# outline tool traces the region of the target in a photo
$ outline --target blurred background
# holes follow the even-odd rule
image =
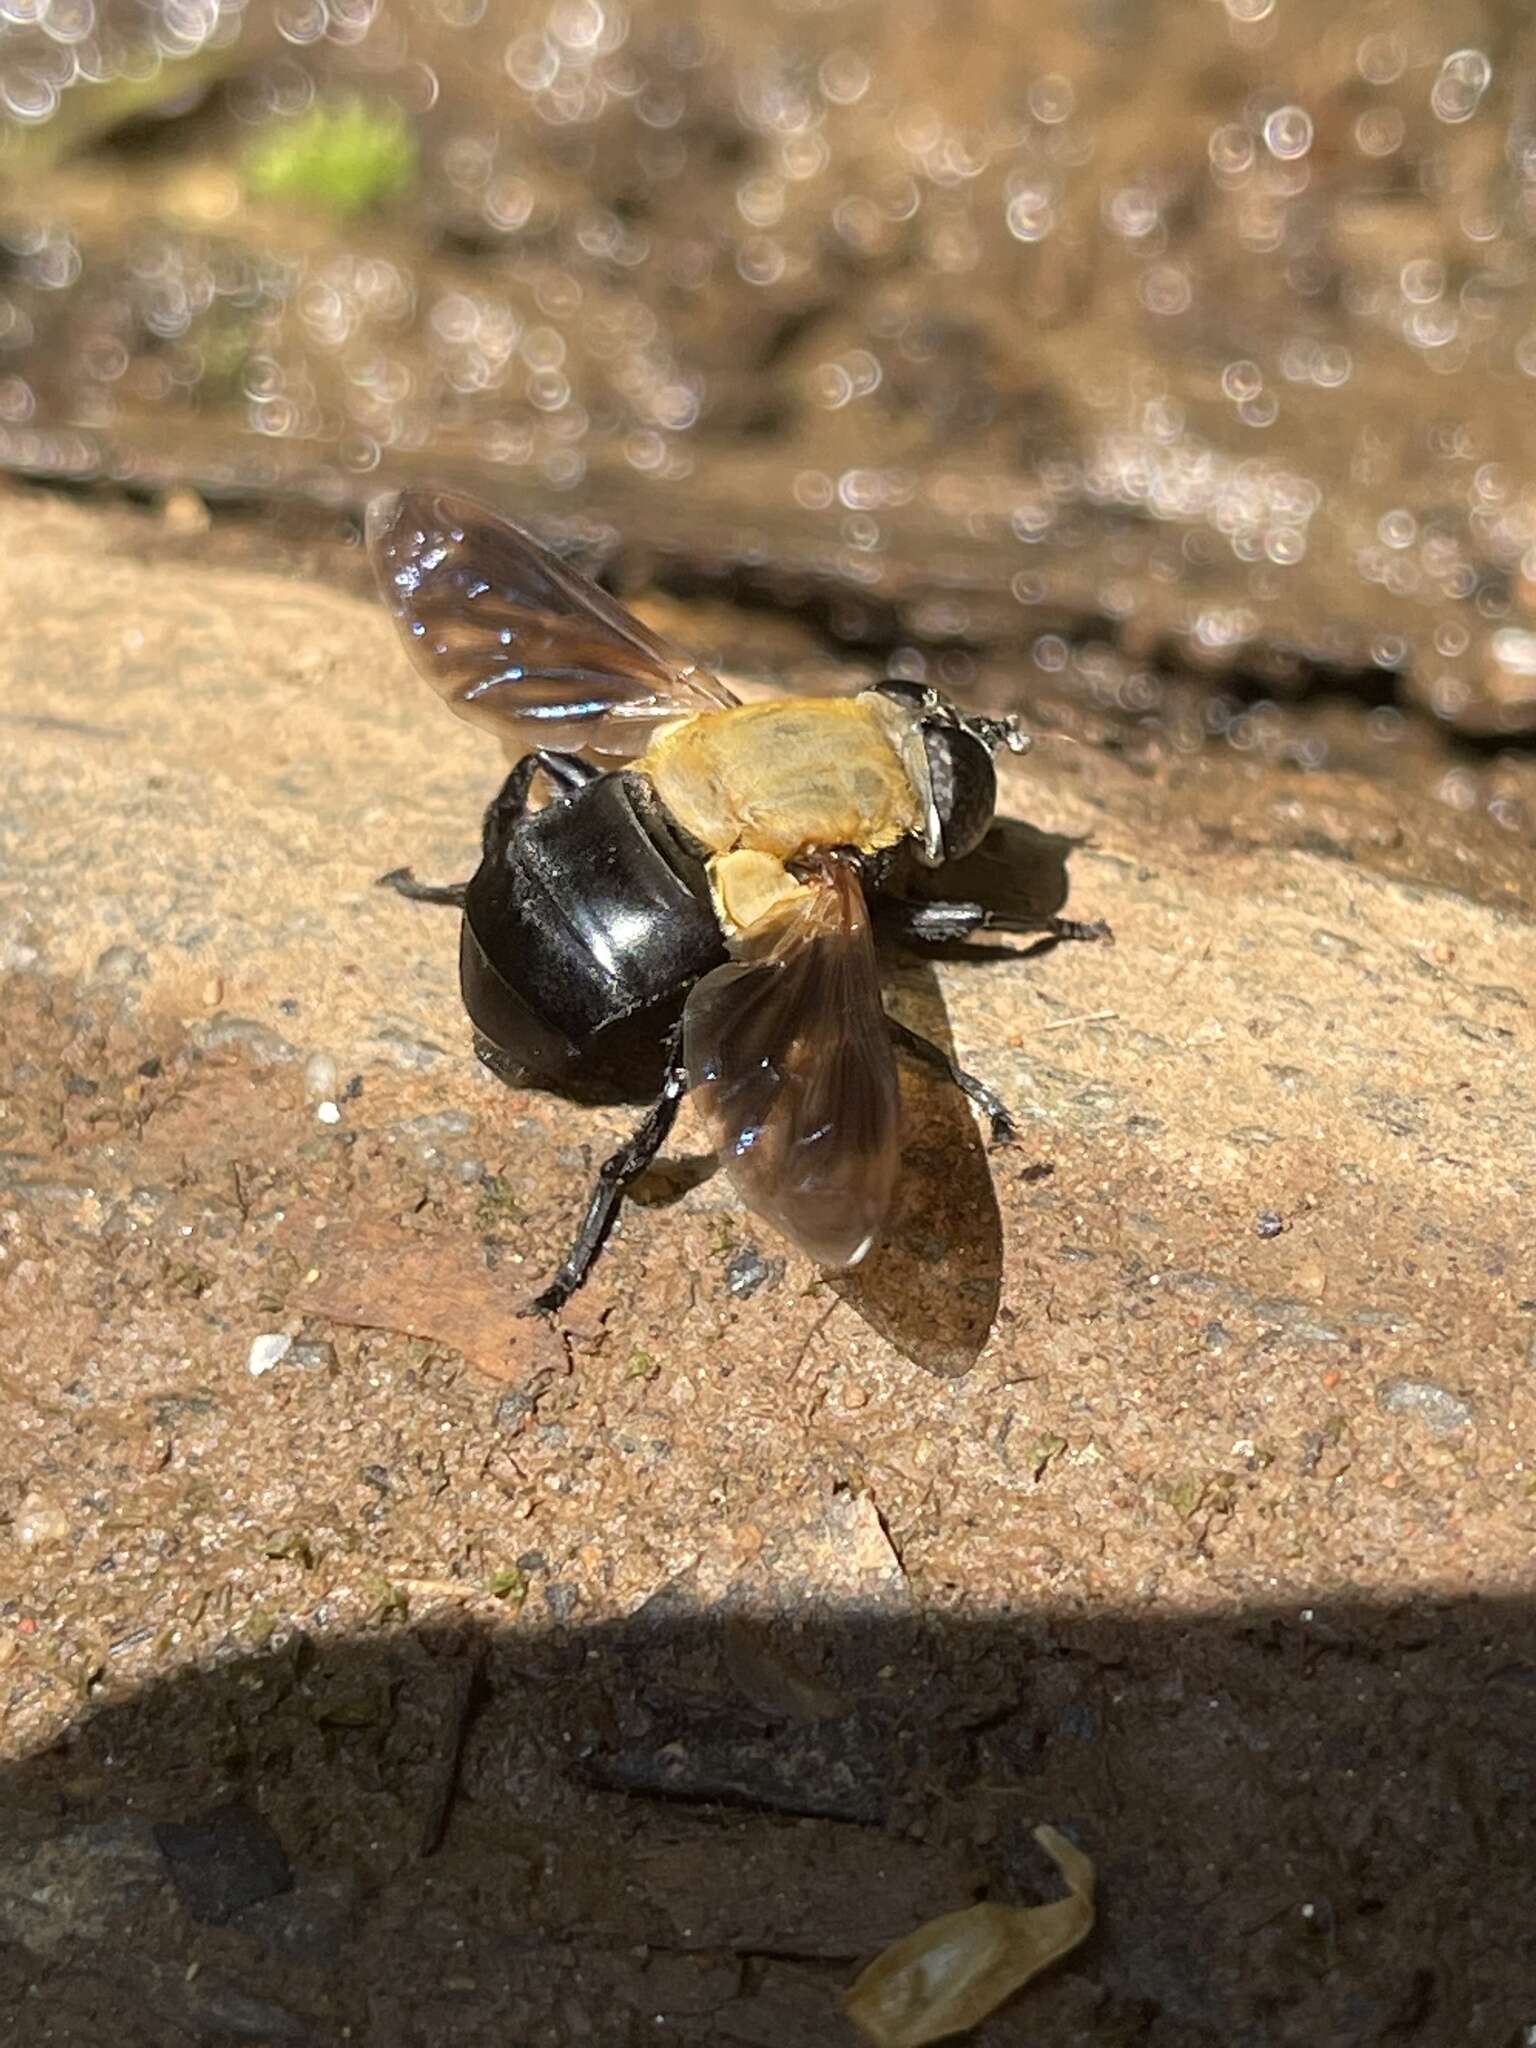
[[[26,476],[163,497],[193,533],[223,515],[263,550],[338,533],[376,486],[412,476],[458,480],[539,529],[593,545],[623,589],[659,588],[694,603],[706,651],[808,682],[832,659],[922,676],[1152,758],[1229,748],[1290,768],[1357,768],[1526,845],[1536,810],[1536,492],[1527,456],[1536,390],[1536,30],[1525,7],[1463,0],[1047,0],[1024,9],[998,0],[694,0],[0,0],[0,466]]]

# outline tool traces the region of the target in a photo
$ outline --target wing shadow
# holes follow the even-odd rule
[[[962,1377],[975,1363],[993,1326],[1001,1298],[1002,1228],[987,1151],[975,1115],[961,1091],[942,1076],[898,1054],[902,1095],[903,1137],[902,1162],[889,1221],[881,1241],[860,1266],[827,1276],[829,1285],[880,1335],[920,1368],[943,1377]],[[893,1014],[952,1054],[952,1036],[936,973],[930,961],[897,958],[884,962],[887,1005]]]
[[[902,1058],[903,1162],[890,1221],[883,1240],[859,1268],[829,1277],[829,1283],[876,1331],[922,1369],[944,1377],[961,1377],[973,1367],[993,1327],[1001,1299],[1002,1229],[991,1160],[975,1115],[961,1092],[940,1076]],[[1069,893],[1068,858],[1082,841],[1003,816],[967,858],[920,875],[912,892],[936,899],[971,900],[1018,918],[1048,918],[1061,910]],[[1056,943],[1048,939],[1021,947],[971,942],[913,952],[887,952],[884,964],[889,1009],[953,1057],[953,1040],[933,958],[963,960],[975,969],[992,960],[1025,957]]]

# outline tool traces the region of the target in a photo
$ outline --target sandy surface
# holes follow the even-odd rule
[[[590,1174],[632,1114],[501,1087],[473,1061],[456,993],[454,920],[375,889],[384,868],[461,874],[499,761],[412,681],[380,612],[345,589],[218,565],[146,516],[16,496],[0,511],[0,1237],[1,1793],[16,1819],[0,1852],[0,1984],[37,2042],[207,2040],[842,2042],[836,1991],[880,1942],[975,1896],[1048,1896],[1032,1825],[1067,1826],[1099,1865],[1104,1918],[1088,1946],[981,2032],[984,2043],[1519,2042],[1536,2019],[1531,1872],[1536,1295],[1533,891],[1514,856],[1501,869],[1350,777],[1042,746],[1008,781],[1013,883],[1115,926],[1117,945],[892,965],[891,1006],[952,1043],[1018,1110],[1021,1142],[989,1157],[963,1103],[911,1076],[908,1174],[890,1248],[837,1288],[754,1224],[703,1160],[691,1117],[558,1333],[514,1313],[561,1252]],[[260,1337],[291,1340],[266,1371],[251,1369]]]

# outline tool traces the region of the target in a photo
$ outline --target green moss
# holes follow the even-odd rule
[[[1030,1447],[1025,1460],[1032,1464],[1034,1481],[1038,1484],[1044,1477],[1050,1465],[1062,1456],[1069,1448],[1068,1439],[1056,1433],[1046,1433],[1038,1437]]]
[[[508,1180],[502,1176],[490,1175],[483,1180],[475,1207],[476,1228],[483,1234],[494,1234],[500,1227],[522,1224],[526,1219],[526,1212],[519,1203]]]
[[[526,1600],[529,1588],[526,1575],[518,1567],[512,1566],[495,1570],[487,1582],[487,1590],[495,1598],[520,1606]]]
[[[1236,1506],[1239,1484],[1236,1475],[1223,1469],[1183,1474],[1155,1486],[1153,1492],[1183,1520],[1192,1520],[1196,1515],[1223,1516],[1230,1514]]]
[[[239,1632],[243,1640],[258,1650],[265,1647],[278,1627],[278,1616],[265,1607],[257,1605],[251,1608],[243,1618],[239,1626]]]
[[[1204,1488],[1204,1477],[1198,1474],[1186,1474],[1172,1481],[1159,1485],[1156,1490],[1159,1497],[1167,1503],[1181,1519],[1189,1519],[1199,1508]]]
[[[371,1589],[371,1604],[366,1617],[367,1623],[378,1626],[404,1621],[409,1618],[410,1602],[407,1590],[380,1577],[375,1580]]]
[[[418,148],[408,121],[398,109],[354,99],[318,104],[296,121],[272,124],[246,151],[241,169],[249,193],[350,216],[380,206],[406,192],[417,178]]]

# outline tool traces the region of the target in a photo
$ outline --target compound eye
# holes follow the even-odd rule
[[[924,740],[935,804],[941,824],[945,860],[959,859],[979,845],[993,821],[997,796],[997,779],[990,747],[962,727],[948,727],[930,722],[924,725]]]

